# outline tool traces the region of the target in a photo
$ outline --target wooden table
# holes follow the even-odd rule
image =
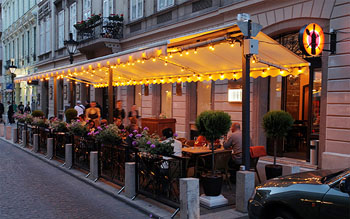
[[[212,152],[212,150],[207,148],[208,147],[185,147],[187,148],[182,148],[182,151],[186,153],[192,154],[199,155],[210,153]],[[221,148],[214,150],[214,152],[218,151],[222,151],[225,149],[221,147]]]
[[[185,147],[187,148],[182,148],[182,152],[187,154],[191,156],[195,161],[194,173],[195,177],[197,176],[197,172],[198,162],[200,156],[205,154],[209,154],[213,151],[205,147]],[[215,150],[214,149],[214,153],[216,152],[220,152],[227,151],[222,147]]]

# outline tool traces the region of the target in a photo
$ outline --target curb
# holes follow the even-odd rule
[[[0,137],[0,140],[10,144],[16,148],[21,150],[27,153],[64,172],[89,185],[111,196],[116,199],[125,203],[137,209],[153,218],[171,218],[171,215],[175,210],[156,201],[142,196],[143,195],[138,195],[138,199],[133,201],[122,194],[117,194],[118,191],[119,190],[100,181],[95,182],[85,177],[84,173],[78,170],[74,169],[69,169],[62,167],[62,163],[55,160],[50,160],[43,155],[44,154],[36,153],[32,152],[30,149],[21,147],[20,145],[13,143],[13,142],[2,137]]]

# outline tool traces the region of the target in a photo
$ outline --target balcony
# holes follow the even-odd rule
[[[118,16],[103,17],[105,18],[94,15],[88,21],[84,21],[74,25],[77,30],[77,40],[80,44],[78,48],[80,52],[86,54],[87,58],[89,59],[117,52],[120,50],[119,40],[123,37],[123,18]]]

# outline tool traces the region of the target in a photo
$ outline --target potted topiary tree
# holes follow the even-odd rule
[[[35,110],[32,112],[32,116],[35,117],[44,117],[44,115],[43,111],[39,110]]]
[[[78,113],[77,112],[74,108],[70,108],[66,110],[65,114],[66,118],[66,122],[69,123],[74,119],[76,118]]]
[[[199,133],[201,135],[211,142],[212,158],[212,171],[202,176],[203,187],[205,195],[210,196],[217,196],[221,194],[221,188],[223,179],[221,174],[217,174],[215,171],[214,142],[220,138],[228,132],[230,128],[231,124],[231,120],[230,115],[222,111],[214,111],[211,110],[202,112],[197,118],[196,121],[196,126]]]
[[[290,114],[284,111],[279,110],[281,111],[271,111],[265,114],[263,118],[263,128],[267,137],[272,139],[274,143],[274,161],[273,165],[266,165],[265,168],[266,174],[266,178],[269,179],[277,177],[282,175],[282,166],[280,165],[276,165],[277,148],[277,144],[278,140],[286,136],[291,128],[293,123],[294,123],[294,120]]]

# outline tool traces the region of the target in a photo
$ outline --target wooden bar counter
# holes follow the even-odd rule
[[[162,118],[156,119],[158,118],[142,118],[141,121],[141,125],[144,129],[144,127],[148,127],[149,129],[149,133],[151,134],[155,133],[162,137],[162,130],[166,128],[171,128],[175,134],[176,130],[175,129],[176,119],[172,118],[160,119]]]

